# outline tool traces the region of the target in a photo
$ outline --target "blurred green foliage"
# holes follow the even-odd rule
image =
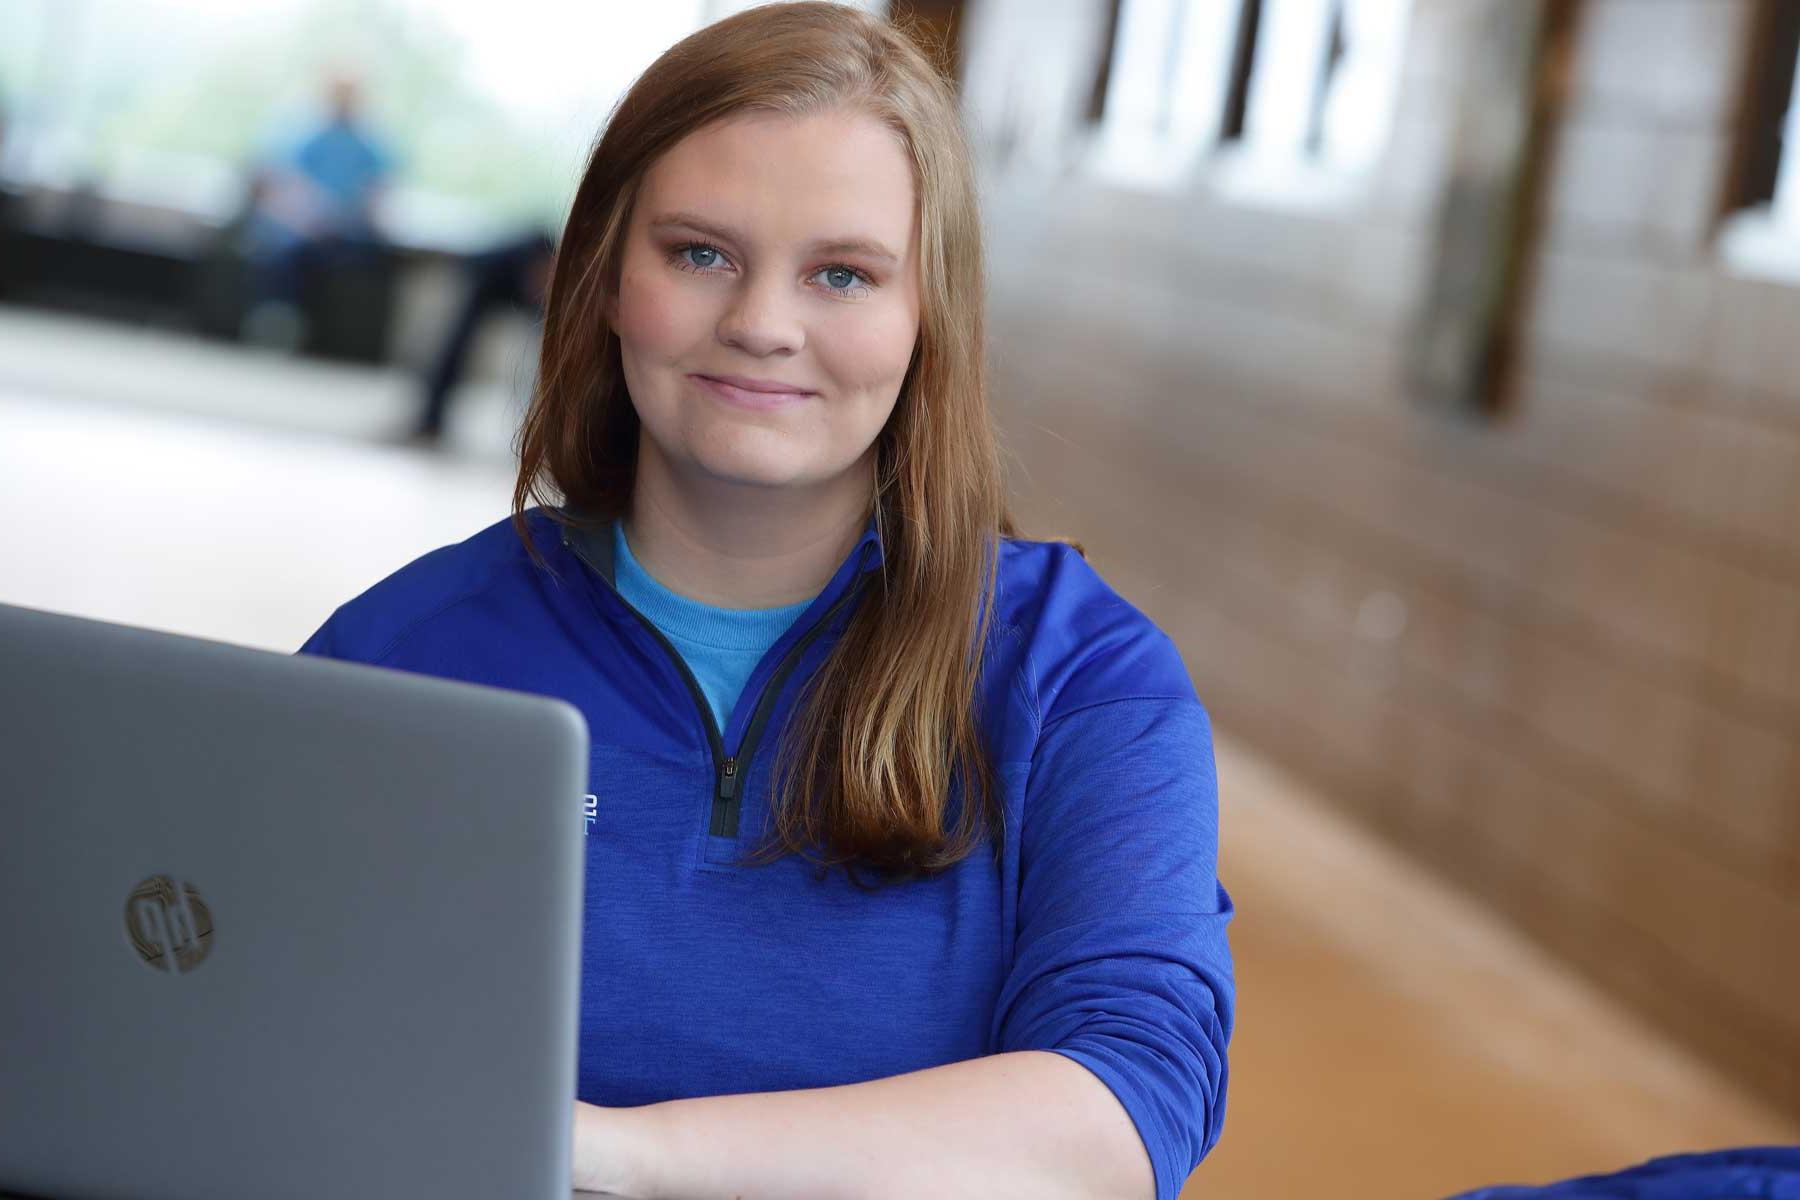
[[[538,127],[471,83],[465,42],[425,7],[405,7],[393,0],[312,0],[296,5],[266,5],[256,19],[206,22],[204,11],[185,14],[125,0],[0,0],[0,105],[18,127],[26,116],[56,128],[67,149],[71,169],[101,179],[134,153],[198,156],[241,167],[253,161],[288,122],[312,109],[332,68],[349,65],[364,81],[366,119],[399,160],[397,183],[467,202],[486,220],[560,225],[580,169],[565,129]]]

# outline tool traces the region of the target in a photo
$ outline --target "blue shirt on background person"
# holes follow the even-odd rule
[[[390,177],[395,167],[391,155],[364,129],[344,116],[335,116],[290,147],[282,160],[330,197],[336,217],[347,226],[365,222],[375,190]]]

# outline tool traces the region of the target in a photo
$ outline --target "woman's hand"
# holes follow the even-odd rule
[[[638,1200],[652,1200],[654,1194],[655,1124],[650,1118],[650,1108],[609,1108],[576,1101],[574,1108],[572,1170],[572,1186],[576,1191],[595,1192]]]

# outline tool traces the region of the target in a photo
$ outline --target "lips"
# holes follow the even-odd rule
[[[741,407],[765,410],[799,402],[815,394],[805,390],[785,390],[786,385],[777,382],[753,380],[732,376],[720,377],[695,374],[690,375],[702,388],[723,401]]]
[[[708,374],[703,376],[744,390],[777,393],[790,393],[807,394],[812,390],[784,381],[761,379],[725,374]]]

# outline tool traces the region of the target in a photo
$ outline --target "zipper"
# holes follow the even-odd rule
[[[736,838],[740,806],[738,782],[748,771],[749,764],[783,684],[804,652],[848,601],[860,595],[867,582],[866,574],[852,584],[786,653],[765,685],[735,755],[725,755],[722,734],[702,688],[677,649],[654,623],[628,602],[613,583],[596,569],[594,573],[662,646],[677,667],[699,709],[713,759],[714,785],[709,824],[709,835]]]
[[[848,602],[860,595],[867,582],[867,575],[861,577],[840,596],[820,619],[788,650],[762,690],[735,757],[726,758],[719,766],[718,787],[709,831],[715,836],[737,837],[739,803],[736,794],[738,777],[747,771],[750,758],[759,743],[763,729],[772,712],[773,704],[801,655]],[[706,716],[711,719],[710,706]]]

